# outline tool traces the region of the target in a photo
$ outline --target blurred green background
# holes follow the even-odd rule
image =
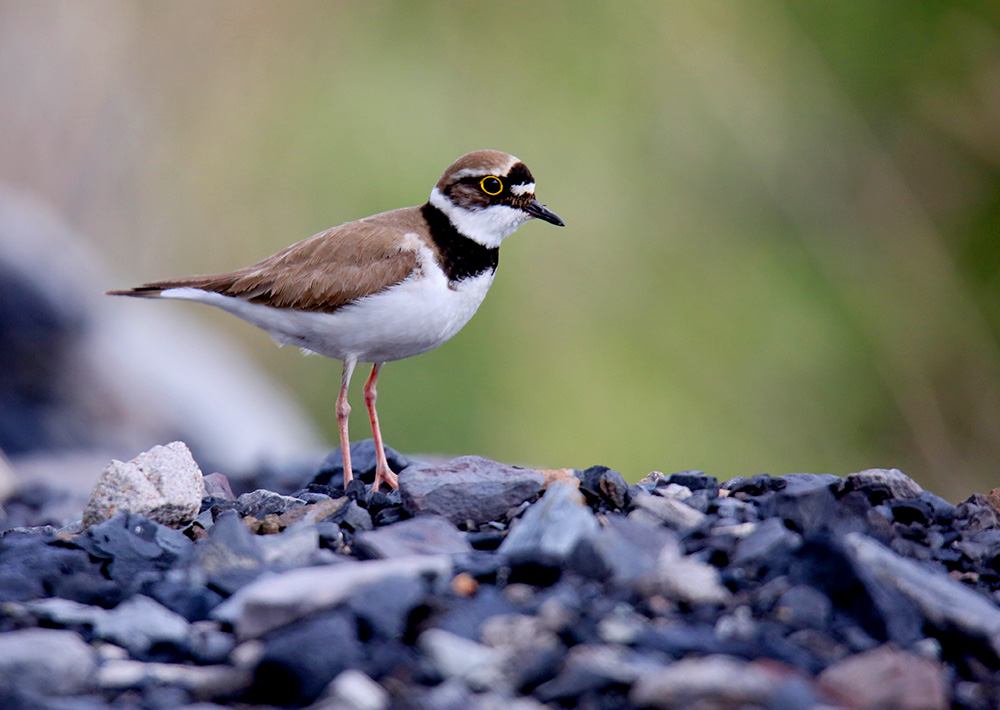
[[[237,268],[332,225],[395,207],[423,203],[442,170],[464,151],[490,147],[514,153],[533,169],[540,199],[566,220],[566,229],[530,223],[505,243],[496,283],[479,313],[458,337],[432,353],[387,367],[380,382],[380,413],[388,444],[405,452],[469,453],[544,467],[612,465],[633,481],[649,471],[698,468],[720,477],[898,467],[953,500],[1000,484],[1000,240],[1000,5],[993,1],[814,2],[773,0],[674,2],[414,2],[2,0],[0,9],[0,180],[50,200],[103,253],[125,286],[154,278]],[[300,398],[334,442],[339,364],[274,347],[265,334],[211,308],[153,303],[150,308],[187,308],[236,339]],[[364,414],[353,419],[355,440],[367,436]],[[351,398],[361,415],[360,375]]]

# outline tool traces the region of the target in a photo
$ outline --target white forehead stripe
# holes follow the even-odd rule
[[[518,185],[511,186],[510,191],[513,195],[518,196],[529,194],[534,194],[535,186],[535,182]]]
[[[462,168],[451,175],[452,179],[460,179],[466,177],[477,177],[490,175],[503,176],[507,174],[512,167],[520,161],[515,156],[509,156],[510,160],[504,165],[496,165],[492,167],[476,167]]]

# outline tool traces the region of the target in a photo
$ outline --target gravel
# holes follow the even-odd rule
[[[722,482],[699,471],[651,475],[630,486],[620,473],[604,466],[536,472],[470,456],[431,466],[391,453],[400,473],[401,491],[374,492],[360,480],[343,490],[336,454],[292,485],[259,477],[256,489],[236,496],[223,473],[194,479],[182,448],[177,443],[110,467],[91,500],[85,520],[59,520],[66,501],[51,489],[20,489],[4,504],[14,512],[0,516],[0,708],[54,710],[308,707],[312,710],[622,708],[796,710],[800,709],[991,710],[1000,706],[1000,516],[990,503],[1000,496],[974,495],[956,505],[924,490],[898,470],[874,469],[846,475],[748,476]],[[122,503],[132,487],[153,492],[157,505]],[[362,441],[354,457],[364,472],[372,444]],[[122,471],[144,472],[140,486]],[[182,462],[171,471],[149,461]]]

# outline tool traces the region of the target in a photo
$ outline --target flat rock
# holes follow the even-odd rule
[[[819,685],[830,697],[850,708],[891,708],[895,710],[947,710],[951,707],[944,669],[939,662],[901,650],[891,645],[883,645],[876,649],[846,658],[824,670],[819,677]]]
[[[102,610],[92,619],[93,633],[95,637],[109,641],[128,650],[133,657],[141,658],[147,656],[154,646],[167,645],[174,647],[183,647],[190,631],[190,626],[186,619],[146,596],[136,595],[111,610]]]
[[[465,536],[445,517],[434,515],[424,515],[412,519],[401,521],[392,525],[355,534],[353,546],[367,558],[390,558],[418,554],[458,554],[471,552],[472,548]]]
[[[391,576],[444,578],[451,579],[452,564],[449,557],[437,555],[415,555],[396,559],[336,563],[330,566],[302,568],[262,576],[238,590],[235,594],[213,610],[211,617],[233,625],[240,640],[255,638],[302,618],[314,612],[332,607],[345,600],[359,587]]]
[[[64,696],[84,693],[91,689],[96,668],[96,653],[77,633],[68,630],[32,628],[0,633],[0,692],[28,692],[43,696]]]
[[[400,477],[400,490],[404,507],[412,514],[431,513],[443,516],[456,525],[471,523],[477,525],[499,519],[510,509],[538,495],[546,484],[545,477],[532,470],[507,465],[476,456],[463,456],[444,464],[416,464],[406,469]]]
[[[860,533],[850,533],[844,537],[842,544],[860,579],[867,584],[882,584],[912,603],[930,624],[939,629],[953,630],[962,635],[983,641],[995,655],[1000,656],[1000,609],[994,603],[937,569],[900,556],[876,541]],[[873,595],[877,605],[884,595]]]
[[[561,482],[551,484],[540,500],[529,508],[513,528],[497,550],[514,564],[534,563],[546,566],[557,566],[566,560],[580,540],[596,535],[598,530],[597,520],[590,508],[586,506],[582,495],[576,488]]]
[[[205,492],[202,474],[184,442],[174,442],[164,446],[156,446],[126,463],[113,460],[103,472],[92,492],[83,513],[83,524],[86,529],[122,512],[133,512],[173,528],[180,528],[193,521],[200,511],[202,498]]]

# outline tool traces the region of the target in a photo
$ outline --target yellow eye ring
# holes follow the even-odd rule
[[[503,191],[504,187],[502,181],[494,175],[483,177],[479,184],[482,191],[488,195],[493,196],[499,195]]]

